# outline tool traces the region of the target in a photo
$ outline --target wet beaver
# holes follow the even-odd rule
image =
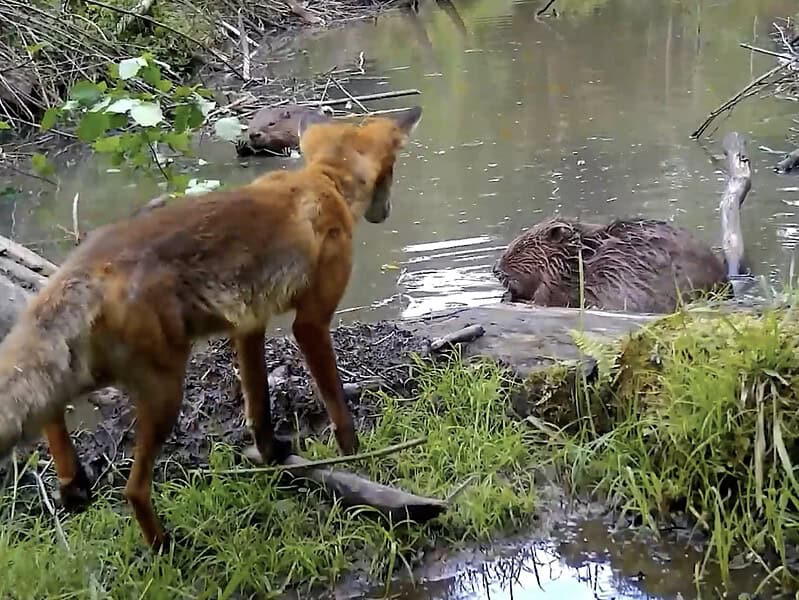
[[[745,254],[740,219],[741,207],[751,187],[751,168],[743,137],[736,132],[729,132],[722,142],[728,165],[727,185],[720,202],[723,257],[717,256],[709,246],[695,237],[690,231],[660,220],[646,219],[617,219],[606,225],[586,224],[563,218],[548,218],[514,239],[494,265],[493,272],[508,291],[509,299],[530,301],[545,306],[580,307],[582,290],[584,306],[600,309],[655,313],[674,312],[681,300],[690,301],[705,293],[714,292],[726,297],[744,291],[753,284]]]
[[[301,117],[309,113],[313,113],[332,119],[333,111],[329,106],[316,107],[291,104],[277,107],[265,107],[258,111],[252,118],[248,126],[248,145],[250,150],[257,153],[284,155],[299,148],[298,128]]]
[[[494,273],[509,292],[510,301],[525,300],[544,306],[580,307],[580,275],[579,256],[582,251],[584,303],[586,307],[637,312],[665,313],[674,311],[681,296],[685,301],[703,292],[715,291],[722,292],[728,283],[726,262],[718,258],[708,245],[697,239],[688,231],[663,221],[649,219],[617,220],[605,225],[586,224],[567,219],[551,217],[514,239],[494,266]]]

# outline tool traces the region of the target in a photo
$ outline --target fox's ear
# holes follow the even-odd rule
[[[330,118],[328,115],[320,112],[309,112],[302,115],[299,121],[298,128],[298,136],[301,140],[303,136],[311,125],[329,122]]]
[[[405,111],[391,116],[406,137],[409,136],[418,124],[421,119],[422,113],[422,108],[419,106],[415,106]]]

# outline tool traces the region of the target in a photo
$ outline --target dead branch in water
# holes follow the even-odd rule
[[[743,42],[738,45],[752,52],[777,58],[780,62],[775,66],[752,80],[744,87],[708,115],[701,125],[689,136],[694,139],[700,138],[717,117],[724,113],[732,110],[739,102],[756,94],[762,90],[770,88],[774,95],[784,94],[789,95],[795,100],[799,99],[799,53],[781,27],[775,22],[774,26],[779,35],[774,36],[774,42],[783,44],[784,50],[780,52],[754,46]]]
[[[786,65],[779,65],[769,70],[751,81],[743,88],[726,101],[720,106],[711,112],[698,129],[689,136],[694,139],[701,137],[714,120],[723,113],[731,110],[742,100],[756,93],[760,89],[768,84],[770,78],[784,69]]]
[[[729,277],[741,275],[747,270],[745,266],[745,253],[740,216],[741,208],[750,189],[752,174],[750,161],[746,151],[745,139],[738,132],[730,132],[725,137],[722,144],[727,162],[727,184],[720,204],[722,235],[722,245],[726,260]]]

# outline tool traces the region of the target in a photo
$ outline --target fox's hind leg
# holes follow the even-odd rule
[[[264,353],[264,329],[255,331],[233,337],[238,360],[244,399],[246,424],[253,436],[257,453],[249,449],[244,453],[255,462],[282,462],[291,451],[291,442],[277,437],[274,432],[274,425],[272,419]]]
[[[59,483],[60,502],[65,509],[71,512],[79,512],[86,509],[92,501],[91,486],[85,471],[79,460],[75,447],[70,438],[63,412],[44,426],[44,433],[47,439],[50,452],[53,458]]]
[[[151,501],[153,471],[156,459],[164,442],[171,432],[177,419],[183,399],[183,382],[188,354],[188,349],[179,351],[180,356],[173,356],[169,365],[154,365],[144,370],[137,370],[136,377],[129,387],[137,409],[137,426],[133,466],[125,488],[125,495],[132,508],[145,540],[154,549],[161,548],[168,540],[160,520],[156,514]]]

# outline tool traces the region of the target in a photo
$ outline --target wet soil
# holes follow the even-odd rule
[[[244,423],[243,400],[233,348],[228,339],[215,339],[195,350],[188,367],[184,385],[184,403],[176,425],[159,457],[160,466],[155,469],[156,480],[175,470],[205,466],[213,443],[219,441],[241,448],[252,443]],[[388,322],[370,324],[357,323],[340,327],[332,333],[340,373],[349,405],[359,430],[366,429],[378,414],[377,396],[366,392],[380,389],[401,397],[413,392],[413,383],[410,373],[413,353],[425,353],[426,340]],[[278,434],[297,436],[301,440],[313,435],[324,434],[328,421],[323,403],[319,400],[299,349],[290,337],[276,337],[266,340],[265,348],[273,415]],[[135,410],[119,390],[109,389],[92,396],[89,400],[99,414],[93,429],[78,430],[74,436],[79,455],[91,480],[102,484],[121,484],[117,477],[127,475],[134,441]],[[44,441],[18,449],[18,456],[24,456],[35,447],[44,461],[50,458]],[[0,482],[5,474],[0,469]]]

